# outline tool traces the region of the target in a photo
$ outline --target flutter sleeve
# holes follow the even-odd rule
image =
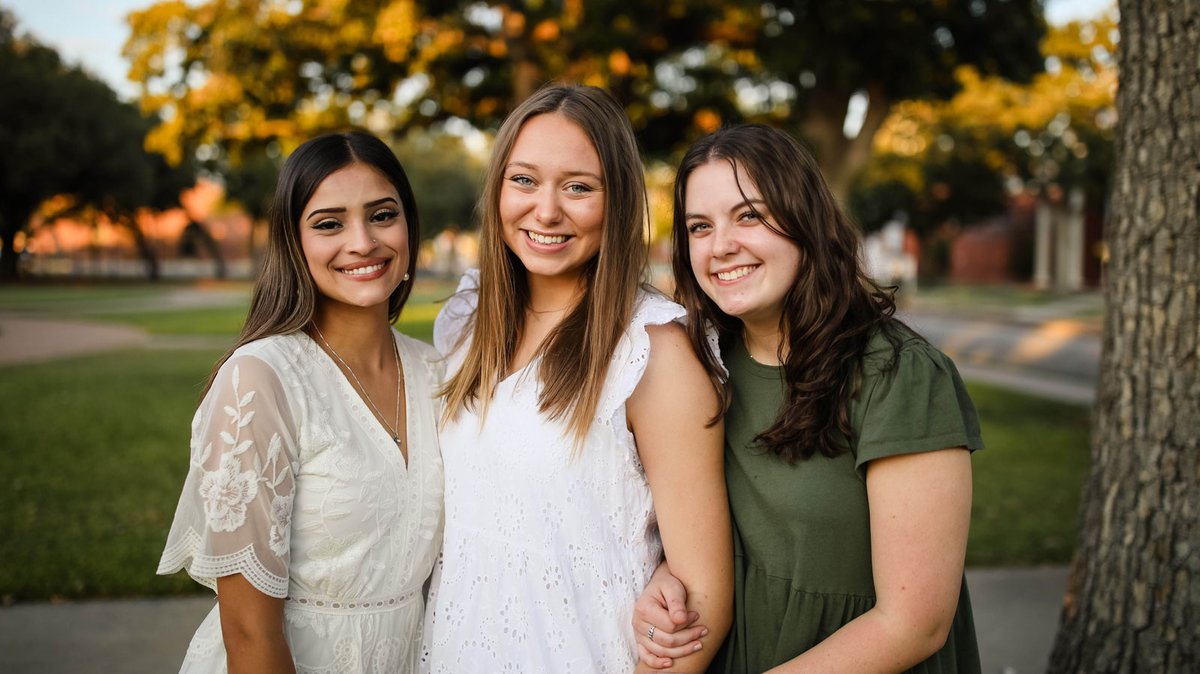
[[[435,319],[433,341],[435,348],[445,357],[463,346],[473,321],[478,302],[479,270],[474,268],[466,271],[460,280],[455,292],[445,303]]]
[[[881,356],[866,359],[860,404],[857,411],[859,432],[856,449],[856,466],[861,472],[869,461],[880,457],[962,447],[972,451],[983,448],[977,412],[951,359],[923,340],[913,337],[900,346],[891,367],[882,364],[891,359]]]
[[[184,569],[197,581],[215,590],[218,577],[241,574],[257,589],[272,597],[285,598],[288,590],[292,509],[298,467],[294,424],[281,381],[273,368],[257,356],[235,355],[224,364],[192,421],[189,468],[170,533],[157,572],[166,575]]]

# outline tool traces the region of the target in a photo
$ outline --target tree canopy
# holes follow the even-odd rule
[[[456,117],[482,130],[495,128],[510,110],[545,80],[568,79],[609,88],[625,107],[648,154],[669,157],[691,139],[724,123],[750,119],[785,126],[811,143],[836,189],[843,190],[869,155],[871,139],[893,103],[902,98],[944,98],[958,89],[955,67],[970,63],[979,73],[1026,81],[1042,67],[1037,45],[1045,27],[1038,0],[872,1],[645,0],[638,3],[571,0],[503,3],[472,0],[294,0],[285,3],[164,0],[130,16],[132,34],[126,46],[131,79],[143,85],[142,109],[165,120],[151,135],[151,147],[178,161],[191,152],[223,156],[236,163],[247,149],[275,142],[285,151],[315,133],[356,124],[391,138]],[[848,134],[843,128],[853,100],[862,113],[859,128]]]
[[[0,107],[0,269],[0,278],[11,279],[17,275],[16,237],[44,201],[58,195],[67,195],[78,209],[96,208],[132,226],[131,212],[141,206],[164,207],[176,203],[182,185],[191,184],[190,163],[175,168],[143,148],[144,139],[152,123],[141,116],[137,108],[120,101],[113,90],[81,70],[64,64],[55,51],[17,33],[13,16],[0,11],[0,90],[5,91],[5,104]]]
[[[1052,28],[1041,44],[1049,68],[1025,85],[986,75],[967,65],[957,69],[960,91],[947,101],[908,100],[897,104],[875,138],[875,155],[859,177],[850,201],[858,220],[869,229],[882,223],[896,210],[906,210],[914,227],[926,229],[950,218],[965,222],[1002,212],[1010,186],[1045,192],[1080,187],[1099,200],[1109,184],[1115,119],[1116,68],[1115,63],[1117,28],[1114,16]]]

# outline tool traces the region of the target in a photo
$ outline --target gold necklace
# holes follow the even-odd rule
[[[314,321],[313,327],[321,341],[327,349],[348,372],[365,400],[387,431],[389,435],[399,448],[403,443],[399,433],[400,408],[401,392],[401,381],[402,377],[399,352],[394,337],[387,335],[391,340],[395,358],[397,378],[396,395],[396,406],[394,420],[394,427],[389,427],[382,414],[374,404],[369,394],[358,378],[353,370],[348,364],[328,342]]]

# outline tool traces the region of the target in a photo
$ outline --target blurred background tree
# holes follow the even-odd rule
[[[875,153],[856,180],[849,201],[853,213],[866,230],[872,230],[883,224],[895,211],[905,211],[917,232],[927,233],[948,220],[968,223],[1003,212],[1013,191],[1064,192],[1079,186],[1094,201],[1103,201],[1112,165],[1116,80],[1115,56],[1117,29],[1115,18],[1109,15],[1092,21],[1076,22],[1050,29],[1040,46],[1048,69],[1022,85],[994,76],[985,76],[972,66],[961,66],[956,73],[961,90],[946,102],[908,100],[897,104],[875,139]]]
[[[973,0],[969,2],[785,2],[648,0],[633,5],[615,0],[507,3],[422,0],[305,0],[231,3],[164,0],[130,16],[132,34],[126,46],[132,80],[142,83],[142,107],[165,120],[151,135],[150,146],[175,160],[196,151],[203,160],[224,155],[236,164],[245,151],[277,142],[285,153],[300,140],[325,130],[357,124],[394,139],[410,129],[460,120],[477,129],[493,130],[510,110],[544,81],[563,78],[609,88],[626,108],[649,155],[669,156],[695,137],[729,121],[756,120],[783,126],[809,141],[835,189],[842,196],[871,153],[871,140],[895,101],[908,98],[945,98],[960,87],[954,68],[966,64],[983,74],[1025,82],[1042,67],[1038,43],[1046,27],[1037,0]]]
[[[28,227],[32,217],[52,197],[58,197],[49,218],[72,214],[101,214],[129,229],[146,264],[147,276],[156,277],[159,268],[154,252],[147,244],[134,216],[140,208],[164,208],[178,203],[180,186],[194,183],[190,160],[169,165],[159,156],[146,150],[142,141],[155,123],[143,117],[136,106],[121,102],[110,88],[78,68],[65,65],[56,52],[17,32],[16,22],[10,14],[0,10],[0,90],[5,91],[5,102],[0,111],[0,280],[15,279],[19,270],[15,240]]]

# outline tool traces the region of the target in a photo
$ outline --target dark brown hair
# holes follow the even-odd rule
[[[553,419],[564,418],[577,441],[582,439],[591,424],[614,351],[632,317],[638,289],[646,265],[647,249],[644,235],[647,212],[644,171],[629,119],[610,94],[596,87],[554,84],[542,88],[507,116],[496,138],[478,206],[480,217],[480,280],[476,314],[469,330],[471,338],[461,369],[450,378],[442,392],[447,402],[443,419],[453,418],[461,407],[479,402],[484,415],[495,388],[510,368],[522,330],[529,296],[525,267],[503,242],[499,208],[500,190],[511,151],[524,124],[540,114],[558,114],[573,122],[585,133],[598,155],[601,166],[605,201],[599,253],[584,265],[585,289],[579,303],[544,340],[539,375],[543,385],[539,409]]]
[[[728,161],[737,177],[739,170],[756,186],[773,221],[758,217],[768,227],[797,246],[801,258],[794,283],[785,296],[780,325],[780,356],[784,371],[785,401],[773,425],[755,437],[759,445],[790,462],[809,458],[817,451],[830,458],[847,450],[852,434],[848,408],[861,374],[863,356],[871,336],[880,328],[896,346],[894,288],[883,289],[866,275],[859,261],[860,237],[858,229],[840,209],[812,156],[790,135],[765,125],[749,124],[722,129],[699,140],[688,150],[678,169],[674,190],[673,263],[677,300],[688,310],[688,335],[714,383],[723,390],[723,403],[728,410],[730,393],[721,367],[706,347],[704,325],[714,325],[725,343],[742,331],[741,321],[724,313],[702,290],[693,274],[685,218],[685,203],[689,174],[710,161]]]
[[[268,217],[268,241],[252,294],[248,315],[236,343],[215,365],[205,386],[207,391],[220,368],[236,349],[247,343],[270,336],[295,332],[307,326],[313,318],[318,292],[304,256],[299,235],[299,223],[303,209],[321,183],[331,174],[354,163],[366,164],[382,173],[397,190],[406,220],[409,252],[406,269],[410,279],[415,277],[420,238],[419,216],[413,192],[405,172],[392,150],[374,135],[359,130],[318,136],[303,143],[284,162],[276,186]],[[391,323],[398,317],[411,292],[412,284],[403,282],[389,296],[388,318]]]

